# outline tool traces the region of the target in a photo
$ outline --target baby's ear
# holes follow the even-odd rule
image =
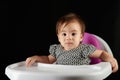
[[[84,40],[83,39],[83,34],[81,34],[80,37],[80,41]]]
[[[57,34],[57,38],[60,43],[59,37],[59,34]]]

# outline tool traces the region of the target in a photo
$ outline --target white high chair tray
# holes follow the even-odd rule
[[[30,67],[27,68],[24,61],[16,63],[15,63],[7,66],[5,70],[5,74],[7,75],[10,80],[76,80],[74,79],[81,80],[102,80],[109,76],[112,72],[110,63],[108,62],[102,62],[97,64],[91,65],[81,65],[77,66],[69,65],[59,65],[53,64],[37,63],[35,64]]]

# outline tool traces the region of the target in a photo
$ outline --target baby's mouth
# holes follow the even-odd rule
[[[68,43],[64,43],[70,45],[74,43],[71,42],[66,42]]]

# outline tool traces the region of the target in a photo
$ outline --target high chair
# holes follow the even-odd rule
[[[102,62],[101,60],[97,59],[93,59],[90,65],[81,65],[77,66],[73,65],[60,65],[52,64],[40,63],[36,63],[31,66],[32,67],[26,68],[25,65],[25,61],[23,61],[15,63],[8,65],[5,69],[5,73],[7,77],[11,80],[103,80],[109,76],[112,72],[111,64],[108,62]],[[96,48],[105,50],[111,54],[112,55],[113,55],[111,50],[108,44],[100,37],[94,34],[91,34],[86,32],[84,36],[83,42],[82,43],[88,44],[92,44],[97,47]],[[97,61],[94,61],[95,60]]]

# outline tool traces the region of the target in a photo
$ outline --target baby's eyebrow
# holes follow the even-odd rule
[[[77,30],[72,30],[69,32],[77,32]],[[63,30],[60,32],[68,32],[64,30]]]
[[[77,30],[72,30],[69,32],[77,32]]]
[[[67,32],[64,30],[60,31],[63,32]]]

